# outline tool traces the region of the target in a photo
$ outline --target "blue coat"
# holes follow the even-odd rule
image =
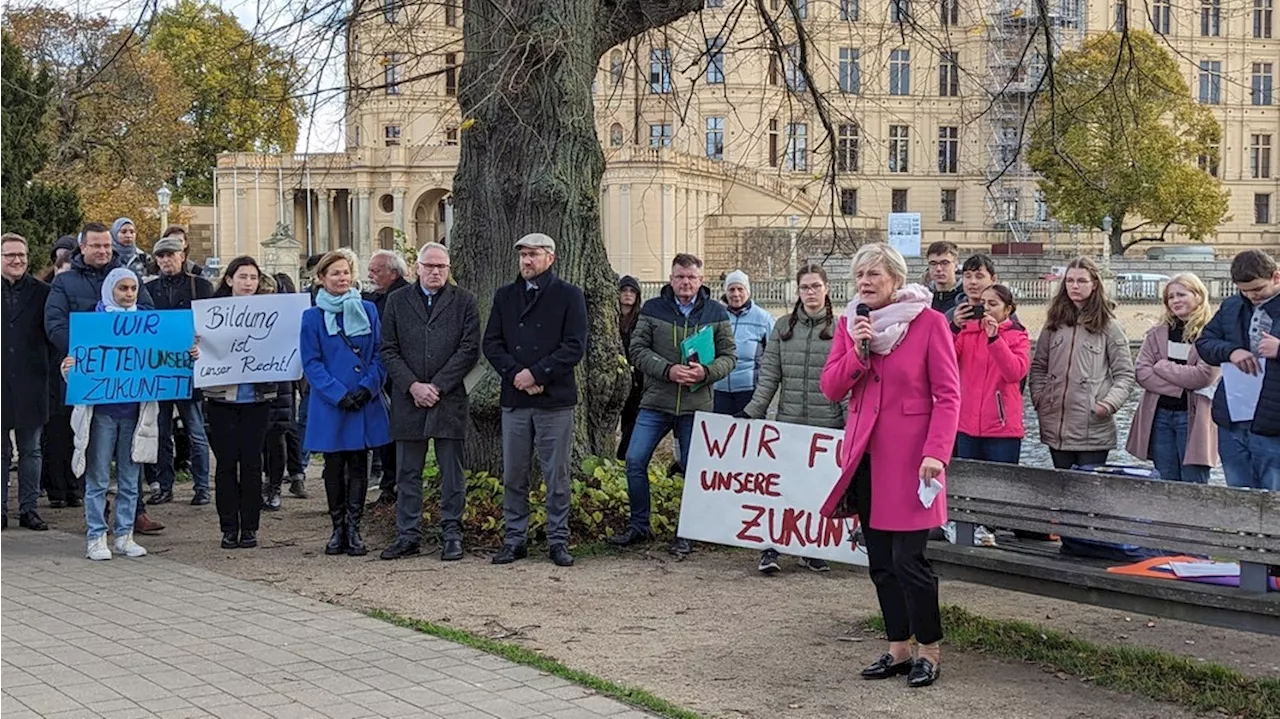
[[[329,335],[325,327],[323,310],[315,306],[304,312],[301,323],[300,352],[306,378],[310,385],[307,426],[303,444],[306,452],[332,452],[361,450],[383,446],[390,442],[388,413],[379,396],[387,375],[378,352],[381,330],[376,308],[372,302],[362,301],[371,324],[371,333],[349,338],[359,351],[358,357],[339,335]],[[347,393],[360,387],[366,388],[374,397],[357,412],[339,410],[338,403]]]
[[[753,391],[756,385],[767,339],[776,321],[771,313],[748,299],[748,306],[740,313],[728,310],[729,321],[733,330],[737,354],[737,363],[729,375],[714,384],[714,390],[720,392],[744,392]]]

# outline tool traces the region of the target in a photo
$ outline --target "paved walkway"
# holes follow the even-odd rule
[[[354,719],[369,717],[423,717],[427,719],[647,719],[647,714],[554,676],[345,609],[157,557],[91,562],[83,558],[84,539],[59,532],[37,533],[10,528],[0,543],[0,584],[3,610],[0,614],[0,711],[5,719],[104,717],[108,719],[214,717],[253,719],[260,717]]]

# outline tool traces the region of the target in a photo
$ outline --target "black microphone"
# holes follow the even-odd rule
[[[856,308],[856,315],[860,317],[865,317],[869,318],[871,313],[871,308],[864,303],[859,303]],[[862,340],[860,344],[860,352],[865,357],[869,357],[869,340]]]

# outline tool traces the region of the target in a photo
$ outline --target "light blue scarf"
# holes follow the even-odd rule
[[[342,295],[336,296],[321,288],[316,298],[316,306],[323,310],[326,329],[329,335],[337,335],[343,328],[349,338],[371,333],[371,323],[364,308],[360,292],[356,288],[352,288]],[[340,329],[337,320],[338,313],[342,313],[343,323]]]

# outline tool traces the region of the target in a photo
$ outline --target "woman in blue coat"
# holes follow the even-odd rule
[[[305,375],[310,387],[304,450],[324,453],[323,477],[334,531],[325,549],[326,554],[364,555],[368,552],[358,530],[368,485],[367,450],[389,444],[389,417],[381,393],[387,374],[379,356],[380,324],[375,304],[361,299],[360,292],[352,286],[357,267],[346,253],[330,252],[319,261],[315,273],[320,286],[315,305],[302,314],[300,349]]]

